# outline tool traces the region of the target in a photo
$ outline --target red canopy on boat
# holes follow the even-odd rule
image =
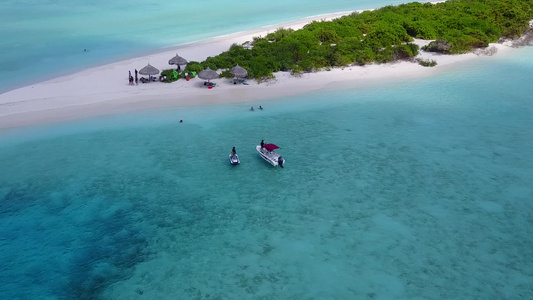
[[[268,151],[272,151],[276,149],[277,149],[281,148],[274,144],[264,144],[264,148],[268,150]]]

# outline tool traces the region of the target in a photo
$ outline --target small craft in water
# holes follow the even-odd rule
[[[278,166],[278,165],[283,168],[284,162],[285,164],[285,159],[280,155],[273,150],[279,149],[281,148],[274,144],[261,144],[263,145],[258,145],[257,144],[256,149],[262,158],[269,163],[274,166]]]
[[[235,147],[234,146],[230,154],[229,155],[229,160],[231,165],[236,165],[240,164],[240,161],[235,149]]]
[[[237,154],[230,154],[229,156],[229,160],[231,165],[236,165],[240,164],[240,162],[239,158]]]

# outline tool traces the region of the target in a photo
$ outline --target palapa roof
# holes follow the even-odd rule
[[[143,68],[140,71],[139,69],[139,74],[144,75],[155,75],[159,74],[160,71],[156,68],[149,64]]]
[[[209,68],[206,69],[201,71],[198,75],[198,77],[202,79],[209,80],[217,78],[219,78],[219,74],[215,71],[214,71]]]
[[[248,73],[249,72],[245,69],[241,67],[238,64],[229,71],[235,76],[240,78],[244,78],[247,77]]]
[[[171,59],[170,59],[168,63],[171,65],[184,65],[188,63],[188,61],[182,57],[177,54],[176,55],[176,56]]]

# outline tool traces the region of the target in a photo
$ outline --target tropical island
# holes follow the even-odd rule
[[[412,3],[366,11],[333,13],[255,29],[178,46],[155,53],[82,70],[73,74],[50,79],[0,94],[0,129],[146,110],[216,104],[264,101],[323,90],[343,88],[362,88],[374,83],[382,85],[389,80],[399,80],[428,77],[454,66],[460,66],[461,62],[483,56],[507,51],[516,46],[531,44],[533,40],[533,0],[454,0],[438,3]],[[234,78],[230,70],[238,65],[246,69],[249,81],[242,85],[234,85],[234,80],[217,79],[216,88],[207,89],[204,81],[191,76],[190,80],[181,80],[185,74],[198,73],[208,68],[218,71],[221,78]],[[132,73],[148,64],[164,71],[160,73],[167,83],[150,83],[128,84],[128,72]],[[169,60],[179,52],[190,61],[178,76],[174,77],[176,69],[169,69]]]
[[[529,22],[533,17],[533,0],[453,0],[439,3],[420,3],[416,2],[394,6],[388,6],[375,10],[357,12],[329,21],[314,21],[297,30],[281,28],[263,37],[255,37],[252,41],[240,45],[234,44],[225,52],[200,62],[189,62],[184,72],[199,72],[207,68],[214,70],[224,70],[220,77],[234,77],[228,70],[238,64],[248,71],[248,77],[259,81],[273,77],[275,72],[288,71],[294,74],[350,65],[362,66],[375,63],[381,64],[403,60],[412,60],[419,52],[419,45],[412,43],[413,39],[433,40],[421,50],[446,54],[463,54],[479,48],[487,48],[489,44],[505,39],[515,39],[532,32]],[[435,61],[417,60],[422,66],[435,66]],[[164,74],[173,70],[164,70]],[[167,76],[169,82],[173,76]]]

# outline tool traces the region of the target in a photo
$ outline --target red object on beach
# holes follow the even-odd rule
[[[208,89],[212,89],[214,87],[210,85],[209,87],[208,85]]]
[[[274,144],[264,144],[264,146],[263,147],[269,151],[272,151],[276,149],[279,149],[280,147]]]
[[[191,79],[188,77],[185,79],[188,81]]]

